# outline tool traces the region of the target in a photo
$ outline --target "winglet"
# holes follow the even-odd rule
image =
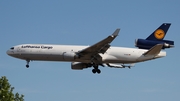
[[[118,36],[119,31],[120,31],[119,27],[118,29],[116,29],[114,33],[111,35],[114,37]]]
[[[143,54],[145,56],[152,55],[150,56],[155,56],[159,54],[163,46],[163,44],[158,44],[156,45]]]

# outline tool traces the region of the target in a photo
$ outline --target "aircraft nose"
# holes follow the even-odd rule
[[[6,53],[11,56],[12,55],[15,53],[11,50],[7,50]]]

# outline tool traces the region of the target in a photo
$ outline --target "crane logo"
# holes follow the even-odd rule
[[[158,39],[163,39],[165,35],[164,31],[161,29],[159,29],[155,31],[154,36]]]

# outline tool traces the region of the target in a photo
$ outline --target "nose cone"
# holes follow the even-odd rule
[[[15,53],[11,50],[8,50],[6,51],[7,55],[11,56]]]

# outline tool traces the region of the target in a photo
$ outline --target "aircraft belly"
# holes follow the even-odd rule
[[[137,60],[132,57],[128,56],[115,56],[109,55],[105,57],[103,57],[103,62],[106,63],[132,63],[137,62],[134,60]]]
[[[33,51],[25,51],[20,53],[22,54],[14,54],[14,57],[26,60],[39,60],[54,61],[62,61],[63,60],[62,53],[58,51],[45,51],[39,50],[35,50]]]
[[[120,48],[115,48],[113,49],[112,47],[112,49],[108,51],[108,53],[103,56],[103,61],[107,63],[136,63],[137,61],[137,60],[141,55],[138,50],[137,52],[135,49]]]

